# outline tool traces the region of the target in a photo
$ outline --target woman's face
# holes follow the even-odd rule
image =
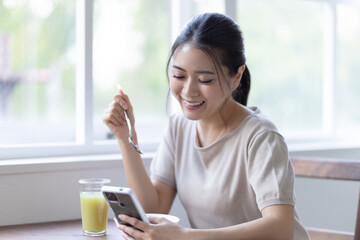
[[[186,117],[191,120],[195,120],[214,119],[220,112],[220,110],[227,98],[231,95],[231,91],[223,79],[220,80],[217,75],[214,65],[207,55],[201,50],[196,48],[190,44],[186,44],[179,47],[174,53],[172,65],[170,65],[170,71],[169,75],[170,87],[172,93],[178,101],[185,116]]]

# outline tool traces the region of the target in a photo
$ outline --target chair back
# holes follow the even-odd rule
[[[291,157],[295,172],[295,176],[300,177],[323,179],[345,180],[350,181],[360,181],[360,161],[354,160],[336,159],[332,159],[309,157]],[[321,229],[317,228],[307,227],[311,240],[360,240],[360,194],[358,200],[356,223],[355,231],[352,233],[337,231],[326,229]]]

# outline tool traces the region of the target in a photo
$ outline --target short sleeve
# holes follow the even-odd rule
[[[156,180],[166,184],[170,186],[175,189],[176,189],[175,171],[174,166],[175,157],[174,156],[175,147],[175,143],[173,131],[173,124],[171,124],[171,118],[166,128],[164,136],[156,153],[151,163],[150,168],[150,177],[152,180]]]
[[[294,184],[294,174],[293,167],[290,160],[286,144],[282,136],[276,132],[270,130],[266,130],[256,135],[253,139],[249,146],[248,171],[250,184],[255,192],[257,204],[260,211],[267,206],[279,204],[284,204],[295,205]]]

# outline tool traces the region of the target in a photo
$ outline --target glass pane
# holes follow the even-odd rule
[[[360,132],[360,111],[356,110],[360,101],[360,83],[359,79],[360,59],[360,8],[355,6],[339,4],[337,10],[337,31],[338,35],[337,62],[337,80],[335,92],[337,98],[336,115],[337,134],[341,137],[349,137],[353,140],[360,134],[353,134]]]
[[[102,140],[112,138],[102,120],[103,112],[109,105],[117,91],[116,84],[120,84],[124,92],[128,94],[133,105],[136,119],[136,127],[140,142],[160,137],[159,130],[163,128],[166,117],[166,101],[168,89],[166,74],[166,64],[169,48],[169,27],[168,0],[97,0],[94,6],[93,60],[94,92],[94,134],[95,140]]]
[[[75,1],[69,0],[58,1],[54,0],[41,1],[37,0],[0,0],[0,145],[47,143],[65,141],[73,141],[75,137],[75,13]]]
[[[272,1],[264,0],[238,0],[237,20],[244,35],[248,67],[252,76],[252,87],[249,98],[249,106],[258,106],[265,115],[269,116],[286,136],[297,136],[315,132],[320,132],[322,128],[322,79],[323,63],[322,59],[323,41],[323,2],[276,0]]]

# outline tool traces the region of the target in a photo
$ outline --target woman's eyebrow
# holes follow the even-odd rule
[[[186,72],[186,70],[176,65],[172,65],[172,67],[180,70]]]
[[[197,70],[199,71],[195,71],[195,73],[200,74],[206,74],[215,75],[215,73],[211,71],[205,70]]]
[[[211,71],[205,70],[198,70],[196,71],[195,72],[195,73],[200,74],[208,74],[215,75],[215,73]],[[187,72],[185,69],[180,67],[176,65],[172,65],[172,67],[178,69],[182,71]]]

